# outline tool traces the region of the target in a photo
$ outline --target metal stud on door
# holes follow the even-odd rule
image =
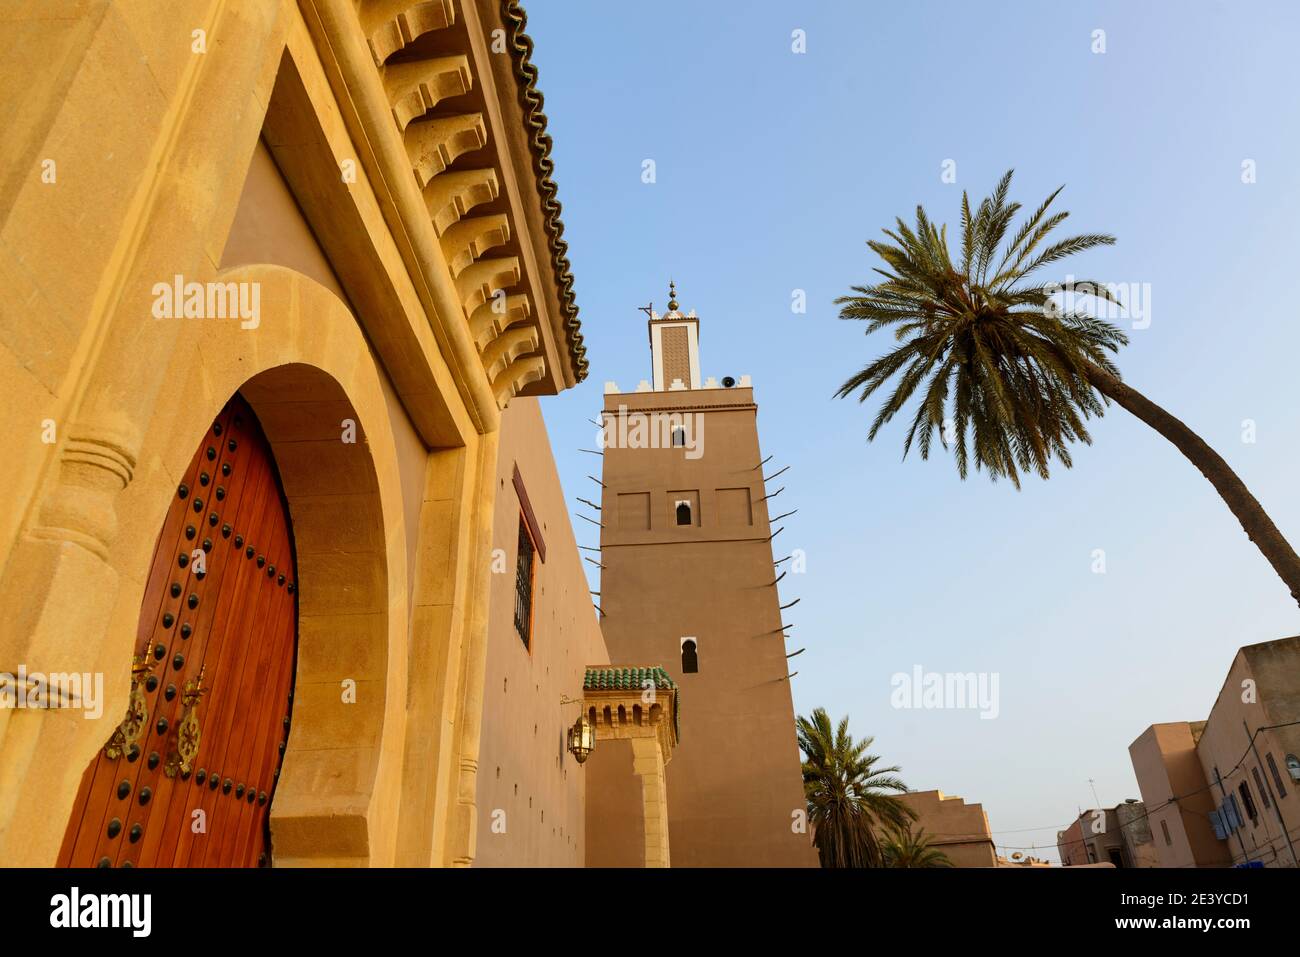
[[[272,860],[267,825],[286,734],[282,721],[290,707],[296,644],[296,569],[290,521],[270,447],[251,408],[238,395],[228,403],[201,442],[172,499],[147,576],[138,627],[128,711],[86,771],[64,839],[59,863],[74,866],[259,866]],[[272,576],[258,565],[274,565]]]

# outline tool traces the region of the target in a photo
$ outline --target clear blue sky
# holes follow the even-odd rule
[[[683,307],[699,310],[704,375],[753,375],[763,447],[787,472],[781,505],[801,508],[777,542],[807,551],[808,573],[782,582],[797,649],[796,708],[851,715],[851,725],[917,790],[936,788],[983,803],[1002,849],[1048,844],[1081,807],[1115,803],[1138,794],[1126,747],[1152,722],[1206,718],[1238,646],[1300,633],[1300,612],[1207,482],[1164,440],[1116,406],[1093,428],[1094,445],[1075,449],[1075,467],[1015,489],[980,475],[961,482],[949,457],[901,460],[902,428],[865,443],[871,409],[831,397],[839,383],[888,344],[837,318],[833,301],[877,264],[863,242],[922,202],[935,219],[956,224],[961,189],[982,197],[1009,166],[1017,170],[1013,195],[1031,207],[1062,182],[1071,231],[1110,231],[1120,240],[1061,269],[1107,281],[1151,284],[1151,321],[1119,359],[1127,381],[1186,421],[1230,461],[1293,543],[1300,543],[1296,356],[1300,354],[1295,279],[1300,194],[1298,8],[1290,3],[855,3],[534,1],[527,3],[592,372],[583,386],[543,404],[566,493],[589,497],[593,426],[606,379],[630,390],[649,371],[642,303],[665,304],[667,278],[676,278]],[[1000,674],[1001,716],[983,721],[974,711],[894,710],[889,677],[918,665],[927,670]],[[793,289],[807,290],[807,314],[791,313]],[[940,182],[943,160],[957,161],[956,185]],[[806,30],[807,53],[791,53],[792,30]],[[1107,574],[1092,574],[1092,551],[1105,549]],[[1256,161],[1257,183],[1241,183],[1244,159]],[[1091,53],[1093,30],[1106,30],[1106,53]],[[656,161],[657,183],[641,182],[643,160]],[[1242,443],[1242,420],[1256,421],[1257,442]],[[580,542],[594,545],[594,527],[575,520]]]

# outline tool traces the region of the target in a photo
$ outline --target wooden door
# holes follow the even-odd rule
[[[264,866],[270,863],[268,815],[288,734],[297,635],[296,574],[289,517],[269,446],[249,405],[237,394],[215,420],[183,475],[158,538],[140,612],[128,714],[86,770],[60,853],[60,864],[77,867]]]

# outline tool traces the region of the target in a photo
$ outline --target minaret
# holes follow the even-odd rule
[[[648,327],[651,353],[653,389],[659,391],[700,388],[699,342],[699,322],[693,310],[685,317],[680,313],[674,283],[670,281],[670,295],[667,314],[661,317],[652,312]]]
[[[680,742],[666,771],[672,866],[817,866],[803,817],[804,800],[769,518],[753,395],[748,376],[700,379],[699,320],[693,311],[683,315],[672,283],[667,313],[660,315],[648,308],[652,377],[628,394],[607,383],[603,414],[606,437],[603,464],[600,601],[603,630],[612,664],[663,664],[680,689]]]

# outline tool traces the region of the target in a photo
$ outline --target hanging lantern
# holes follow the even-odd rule
[[[595,729],[585,715],[581,715],[567,731],[567,749],[575,758],[579,764],[583,764],[595,747],[596,739]]]

